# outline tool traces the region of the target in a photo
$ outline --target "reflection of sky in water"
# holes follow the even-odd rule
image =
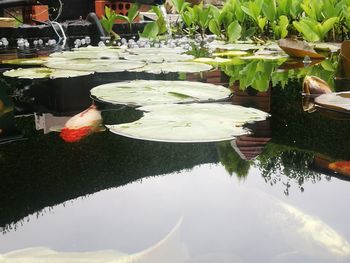
[[[60,251],[89,251],[111,249],[132,253],[143,250],[161,240],[183,215],[183,222],[180,229],[183,241],[189,250],[192,262],[254,262],[258,259],[268,262],[294,262],[300,260],[311,262],[335,262],[336,255],[329,252],[334,245],[327,236],[322,236],[322,228],[330,227],[345,239],[350,240],[350,230],[348,226],[350,214],[343,204],[350,199],[348,184],[333,178],[330,182],[323,180],[307,187],[307,191],[301,194],[295,186],[293,194],[286,197],[283,193],[283,185],[270,186],[263,181],[258,170],[252,168],[246,181],[238,181],[236,177],[229,177],[223,167],[216,165],[201,165],[191,170],[159,177],[153,177],[121,187],[104,191],[54,207],[51,211],[37,218],[33,216],[15,231],[10,232],[0,237],[0,252],[28,247],[43,246]],[[307,216],[321,219],[325,225],[316,226],[316,234],[301,230],[305,220],[311,219]],[[285,202],[308,215],[302,218],[289,213],[278,200]],[[345,257],[339,262],[348,262]]]

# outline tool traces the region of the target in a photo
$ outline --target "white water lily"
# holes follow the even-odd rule
[[[84,76],[89,75],[94,73],[90,71],[79,71],[63,69],[52,69],[44,67],[37,68],[23,68],[14,69],[7,71],[4,72],[3,75],[9,77],[15,77],[25,79],[34,79],[49,78],[53,79],[60,78],[66,78]]]
[[[94,88],[90,91],[91,95],[102,101],[115,104],[138,105],[160,104],[169,103],[190,102],[199,101],[218,100],[227,98],[231,93],[231,91],[223,86],[206,83],[197,82],[181,81],[144,80],[134,80],[136,81],[131,81],[112,83],[101,85]]]
[[[135,72],[144,72],[156,74],[174,72],[195,73],[206,71],[212,69],[212,66],[203,63],[189,62],[168,62],[163,63],[151,63],[144,66],[130,71]]]
[[[107,126],[111,132],[124,136],[138,139],[169,142],[207,142],[232,140],[237,136],[249,133],[247,129],[243,127],[244,123],[264,120],[270,115],[259,110],[230,104],[206,103],[196,103],[194,104],[173,104],[145,106],[138,109],[145,112],[144,116],[140,119],[134,122]]]

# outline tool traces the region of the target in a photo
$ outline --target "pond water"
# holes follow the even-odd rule
[[[34,116],[29,114],[15,119],[16,134],[24,133],[24,139],[0,145],[0,254],[24,248],[44,247],[60,252],[94,252],[108,250],[131,254],[146,250],[135,262],[350,262],[350,212],[346,208],[350,199],[349,183],[346,178],[325,169],[324,162],[350,159],[350,122],[328,112],[315,111],[311,113],[304,111],[301,90],[301,81],[304,75],[319,72],[320,77],[331,79],[333,72],[327,71],[330,61],[323,64],[285,71],[280,66],[264,64],[269,78],[274,73],[273,83],[258,89],[250,88],[243,92],[235,85],[236,94],[229,100],[234,104],[251,106],[270,113],[272,117],[249,126],[253,134],[238,137],[235,141],[212,143],[173,143],[146,141],[123,137],[107,131],[94,134],[77,143],[66,143],[54,132],[45,134],[42,130],[36,130]],[[158,75],[133,73],[98,74],[88,81],[92,86],[113,81],[138,78],[155,79],[182,79],[226,85],[240,77],[241,84],[248,81],[250,70],[261,66],[247,64],[246,69],[241,65],[240,73],[230,66],[200,74],[162,74]],[[100,104],[105,125],[136,119],[141,115],[135,110]],[[89,97],[72,102],[65,98],[64,103],[54,104],[43,95],[34,109],[51,108],[51,112],[74,111],[90,103]],[[55,87],[61,92],[58,96],[64,96],[69,82],[48,83],[38,82],[35,87]],[[49,124],[49,116],[41,127]]]

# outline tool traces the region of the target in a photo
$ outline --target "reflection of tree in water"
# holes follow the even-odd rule
[[[299,188],[303,193],[304,189],[304,182],[310,182],[315,183],[321,180],[321,174],[320,174],[309,169],[309,165],[313,162],[314,153],[286,146],[269,143],[265,148],[263,153],[258,157],[255,164],[259,169],[264,180],[272,186],[278,183],[282,183],[286,186],[285,194],[289,196],[289,190],[291,186],[291,181],[298,185]]]
[[[232,147],[230,143],[231,142],[222,142],[217,144],[217,148],[220,162],[225,168],[227,172],[231,175],[235,174],[239,179],[244,179],[248,174],[251,163],[250,161],[243,160],[238,154]]]

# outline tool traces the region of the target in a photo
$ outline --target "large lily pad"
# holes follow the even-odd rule
[[[340,92],[338,93],[331,93],[320,95],[319,97],[315,98],[315,102],[318,106],[319,105],[328,109],[345,112],[350,113],[350,92]]]
[[[147,54],[130,55],[126,55],[125,54],[124,59],[128,60],[137,61],[142,61],[154,63],[169,62],[173,62],[190,60],[194,58],[194,56],[185,54],[177,54],[177,53],[169,55],[168,53],[160,53],[158,54],[151,54],[153,55]]]
[[[94,88],[90,91],[92,96],[93,96],[99,100],[115,104],[138,105],[162,104],[167,103],[180,103],[198,101],[220,100],[226,98],[231,94],[230,90],[222,86],[207,83],[183,81],[139,80],[134,81],[111,83],[98,86]]]
[[[64,69],[84,71],[90,71],[103,73],[108,72],[121,72],[138,68],[143,67],[146,63],[135,61],[131,61],[111,59],[80,59],[66,60],[62,60],[50,61],[46,64],[47,67],[57,69]]]
[[[130,71],[137,72],[144,72],[156,74],[174,72],[195,73],[206,71],[212,69],[212,66],[206,64],[193,62],[167,62],[163,63],[151,63],[146,65],[146,66],[132,70]]]
[[[124,136],[139,139],[156,141],[193,143],[194,142],[207,142],[232,140],[237,136],[250,133],[243,125],[248,122],[259,121],[266,119],[269,115],[267,113],[251,108],[228,104],[210,103],[196,103],[192,104],[171,104],[147,106],[138,109],[146,112],[143,117],[135,122],[115,125],[107,125],[111,132]]]
[[[162,53],[163,54],[181,54],[186,52],[186,50],[179,47],[172,48],[164,47],[155,48],[157,47],[152,47],[150,48],[141,48],[131,49],[127,49],[128,52],[132,54],[158,54]]]
[[[6,60],[2,60],[1,62],[2,64],[17,65],[36,66],[40,66],[47,62],[48,57],[36,57],[34,58],[22,58]]]
[[[91,50],[77,51],[73,51],[57,52],[50,55],[50,57],[57,58],[79,59],[117,59],[123,54],[123,50],[117,49],[111,50],[113,49],[109,49],[107,50]]]
[[[42,67],[38,68],[26,68],[22,69],[22,68],[10,70],[3,73],[4,76],[11,77],[15,77],[25,79],[36,79],[49,78],[53,79],[58,78],[66,78],[82,76],[93,74],[93,72],[85,71],[64,70],[58,69],[53,69]]]

